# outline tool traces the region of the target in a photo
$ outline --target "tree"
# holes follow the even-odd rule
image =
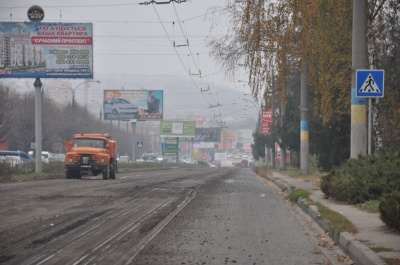
[[[11,92],[10,87],[4,83],[0,83],[0,103],[1,101],[0,110],[0,143],[3,143],[6,139],[6,137],[9,133],[12,123],[15,112],[13,111],[15,96],[15,94]]]
[[[370,61],[376,68],[385,70],[385,91],[384,98],[374,101],[374,116],[375,114],[374,125],[376,148],[382,147],[400,146],[400,81],[398,75],[400,72],[400,2],[396,0],[379,1],[377,0],[370,3],[371,9],[369,16],[369,29]]]

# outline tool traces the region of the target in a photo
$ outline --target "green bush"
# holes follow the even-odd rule
[[[361,156],[357,159],[350,159],[340,167],[334,169],[330,172],[322,177],[321,182],[321,190],[328,196],[340,201],[350,202],[356,204],[371,200],[377,200],[380,196],[393,190],[400,186],[400,148],[393,148],[380,152],[382,153],[366,156]]]
[[[7,182],[11,180],[11,177],[13,173],[13,167],[5,163],[0,163],[0,182]]]
[[[49,163],[43,163],[42,170],[43,172],[48,173],[64,173],[65,171],[65,163],[63,162],[51,162]]]
[[[378,200],[380,203],[380,209],[382,220],[388,225],[393,228],[399,229],[399,212],[400,198],[398,194],[400,191],[400,148],[390,148],[379,153],[367,156],[361,156],[357,159],[351,159],[341,166],[332,170],[332,171],[322,177],[321,182],[321,189],[324,194],[337,200],[355,204],[364,203],[371,200]]]
[[[4,163],[0,163],[0,182],[8,182],[12,180],[12,176],[17,175],[19,175],[29,173],[34,171],[35,165],[32,163],[27,165],[17,166],[11,166],[10,164]]]
[[[382,221],[388,225],[390,227],[394,229],[400,230],[400,191],[395,190],[390,193],[384,194],[380,199],[379,211],[380,211]]]

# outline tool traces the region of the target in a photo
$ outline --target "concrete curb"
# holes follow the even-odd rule
[[[316,222],[322,227],[325,232],[329,232],[330,236],[335,242],[345,253],[349,255],[354,262],[359,265],[385,265],[386,263],[374,252],[368,247],[357,240],[348,232],[339,232],[332,228],[332,226],[329,220],[321,218],[320,214],[316,205],[309,205],[305,199],[299,198],[297,205],[305,212],[312,217],[312,219]],[[266,177],[278,187],[284,192],[289,195],[292,191],[290,186],[276,178]]]

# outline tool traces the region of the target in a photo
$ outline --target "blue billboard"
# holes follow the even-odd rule
[[[0,22],[0,78],[82,78],[89,79],[93,78],[93,44],[92,23],[32,23]]]

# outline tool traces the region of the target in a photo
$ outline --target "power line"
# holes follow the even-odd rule
[[[159,2],[152,0],[151,1],[147,1],[139,4],[142,5],[157,4],[170,4],[171,2],[173,3],[177,2],[175,3],[182,3],[187,1],[185,0],[171,0],[164,2]]]

